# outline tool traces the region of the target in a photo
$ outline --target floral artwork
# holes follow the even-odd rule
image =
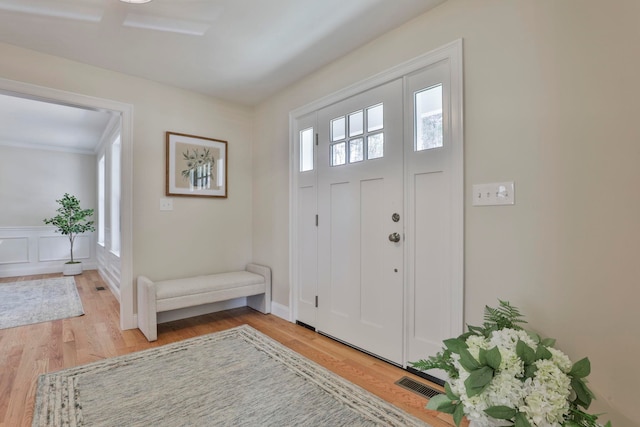
[[[457,338],[445,340],[443,350],[436,355],[410,364],[416,369],[424,371],[437,368],[445,371],[450,379],[445,385],[446,394],[441,394],[430,399],[426,408],[452,414],[457,427],[466,415],[472,426],[483,427],[504,426],[527,427],[598,427],[597,416],[586,413],[594,396],[587,386],[586,378],[591,368],[587,357],[573,364],[568,356],[554,347],[555,339],[543,339],[533,332],[523,329],[520,324],[525,323],[518,309],[501,300],[499,308],[486,307],[484,327],[469,326],[469,331]]]
[[[176,196],[226,197],[227,179],[227,142],[221,140],[167,132],[167,171],[166,194]]]
[[[206,148],[199,152],[198,147],[190,151],[189,149],[182,153],[183,159],[186,163],[186,169],[183,169],[181,173],[183,178],[187,181],[190,187],[200,189],[210,189],[213,180],[212,171],[214,164],[214,158],[212,157],[210,149]]]

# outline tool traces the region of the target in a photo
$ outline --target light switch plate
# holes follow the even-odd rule
[[[163,211],[172,211],[173,209],[173,199],[171,198],[160,198],[160,210]]]
[[[498,182],[500,183],[477,184],[473,185],[473,203],[472,201],[473,206],[484,206],[507,205],[515,205],[515,189],[514,182]]]

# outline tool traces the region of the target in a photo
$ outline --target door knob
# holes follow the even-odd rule
[[[396,232],[392,233],[391,233],[388,238],[389,238],[389,241],[394,242],[399,242],[400,240],[400,234]]]

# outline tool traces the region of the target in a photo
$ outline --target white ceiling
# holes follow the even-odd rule
[[[441,3],[446,0],[154,0],[146,4],[129,4],[116,0],[0,0],[0,42],[11,44],[179,87],[247,105],[254,105],[319,68]],[[19,144],[37,146],[61,146],[69,150],[90,151],[97,144],[110,118],[109,113],[81,110],[9,96],[0,96],[0,144]]]
[[[0,93],[0,145],[39,149],[56,150],[89,154],[94,153],[112,119],[118,119],[113,112],[97,111],[39,101]]]

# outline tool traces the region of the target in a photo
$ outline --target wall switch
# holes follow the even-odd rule
[[[172,211],[173,209],[173,199],[171,198],[160,198],[160,210],[163,211]]]
[[[501,183],[477,184],[473,185],[473,206],[507,205],[515,205],[515,191],[514,182],[499,182]]]

